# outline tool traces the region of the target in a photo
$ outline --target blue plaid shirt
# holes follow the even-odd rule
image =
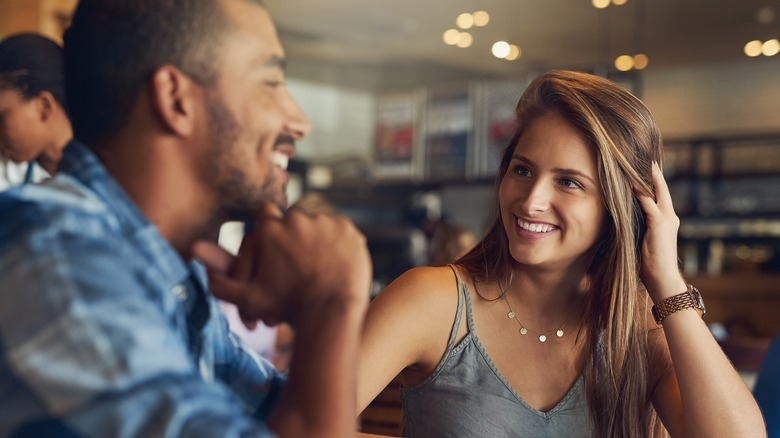
[[[231,333],[215,299],[209,294],[203,267],[195,262],[186,263],[143,215],[88,148],[74,141],[67,148],[58,175],[39,185],[25,185],[0,193],[0,436],[199,437],[269,436],[262,422],[277,400],[285,379],[270,365],[255,355]]]

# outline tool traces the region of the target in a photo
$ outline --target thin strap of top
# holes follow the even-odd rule
[[[448,265],[453,272],[455,276],[458,292],[458,297],[456,314],[449,339],[447,344],[446,355],[448,355],[456,345],[457,336],[463,311],[464,301],[464,296],[465,299],[469,331],[472,332],[471,303],[466,290],[463,286],[463,284],[454,265],[450,264]]]
[[[468,332],[471,333],[475,333],[474,321],[473,317],[471,297],[466,283],[463,281],[454,265],[450,264],[449,267],[453,270],[456,280],[458,291],[458,306],[455,321],[448,345],[448,351],[455,347],[455,342],[460,324],[463,305],[464,302],[465,304]]]

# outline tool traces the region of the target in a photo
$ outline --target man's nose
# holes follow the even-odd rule
[[[289,134],[295,138],[295,140],[300,140],[308,136],[311,130],[311,125],[309,119],[301,108],[291,95],[286,106],[287,113],[286,128]]]

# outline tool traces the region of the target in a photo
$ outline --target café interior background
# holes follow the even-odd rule
[[[780,0],[478,0],[266,0],[289,58],[288,85],[312,121],[313,134],[299,145],[289,192],[293,201],[306,193],[319,192],[360,226],[368,237],[375,265],[375,292],[405,269],[425,262],[426,227],[440,216],[480,234],[485,227],[498,151],[504,146],[511,128],[513,107],[528,80],[551,68],[579,69],[604,75],[626,86],[645,101],[656,117],[666,140],[665,170],[682,223],[680,234],[680,258],[688,279],[702,290],[709,308],[708,321],[736,336],[766,340],[780,331],[780,169]],[[60,41],[76,0],[0,0],[0,37],[20,31],[40,31]]]

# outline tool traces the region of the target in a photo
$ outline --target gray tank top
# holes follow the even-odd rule
[[[594,427],[590,416],[583,377],[579,378],[562,400],[548,412],[541,412],[526,404],[523,400],[496,368],[477,337],[474,328],[470,295],[468,288],[456,274],[458,289],[458,300],[457,313],[444,356],[431,376],[419,385],[401,390],[404,415],[404,432],[406,436],[430,438],[443,437],[589,437],[594,436]],[[462,341],[455,345],[464,304],[466,308],[468,333]]]

